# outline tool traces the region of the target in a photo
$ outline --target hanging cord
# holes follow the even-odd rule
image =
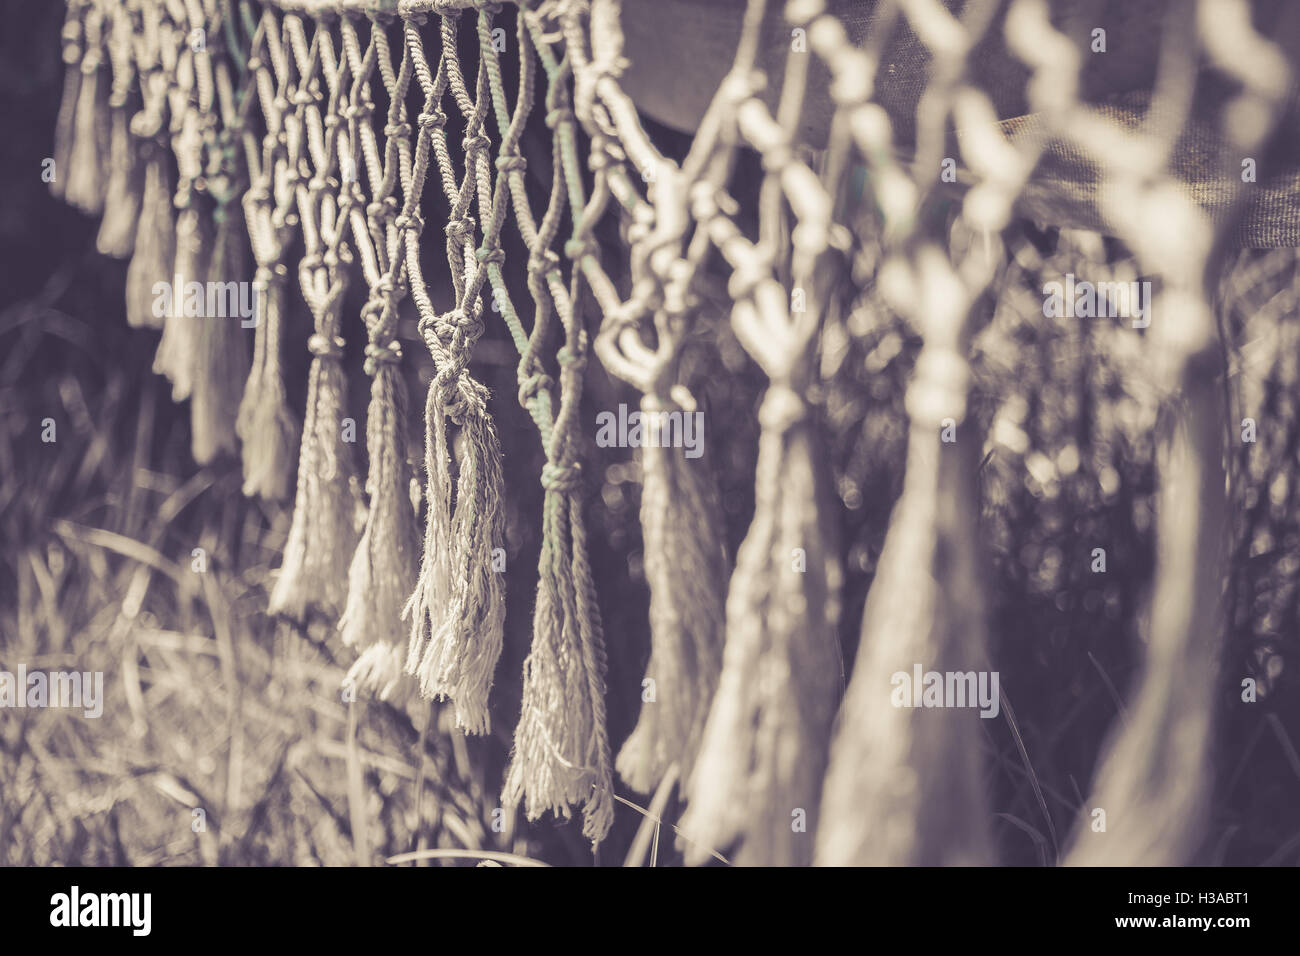
[[[168,10],[172,19],[171,43],[164,46],[165,68],[172,81],[167,94],[170,105],[172,151],[176,159],[178,174],[174,202],[178,211],[175,261],[169,278],[171,289],[161,337],[152,369],[171,381],[173,402],[188,400],[192,393],[201,317],[205,307],[204,286],[212,248],[211,206],[204,193],[203,132],[213,106],[214,88],[204,34],[204,17],[197,0],[168,0]],[[174,55],[174,68],[169,58]]]
[[[139,25],[134,44],[134,61],[141,92],[141,108],[130,120],[130,133],[137,138],[144,171],[138,223],[126,279],[126,313],[128,324],[134,327],[163,328],[166,313],[155,308],[156,285],[159,281],[172,282],[176,251],[176,216],[170,154],[165,135],[169,122],[169,68],[164,61],[164,47],[172,49],[172,27],[161,0],[138,0]],[[170,69],[176,68],[173,56]]]
[[[107,40],[107,48],[111,65],[112,82],[108,103],[110,111],[110,145],[108,159],[109,174],[104,199],[103,217],[97,239],[97,249],[103,254],[119,258],[130,258],[139,222],[144,182],[145,167],[141,159],[137,139],[131,131],[132,108],[140,94],[133,92],[136,76],[133,41],[135,28],[131,7],[123,2],[110,6],[108,13],[110,27]]]
[[[249,98],[251,77],[239,48],[228,48],[224,37],[245,44],[231,24],[229,6],[216,0],[204,0],[207,64],[215,94],[213,111],[206,115],[203,136],[205,163],[205,188],[213,203],[214,244],[207,275],[206,306],[199,328],[191,410],[192,451],[195,462],[206,465],[220,456],[238,454],[237,419],[231,412],[238,408],[249,371],[249,356],[246,329],[256,317],[254,300],[243,292],[249,271],[249,238],[238,199],[248,187],[248,174],[238,144],[243,103]],[[242,314],[247,304],[251,315]]]
[[[477,254],[521,357],[518,372],[520,401],[536,423],[547,459],[543,469],[543,530],[532,648],[524,666],[523,700],[503,796],[511,806],[524,802],[527,818],[536,819],[548,810],[566,818],[575,804],[583,805],[584,834],[598,846],[613,821],[612,763],[605,716],[605,655],[603,629],[587,552],[576,429],[588,349],[587,334],[581,323],[581,304],[587,292],[580,268],[574,268],[566,288],[558,257],[552,249],[568,199],[575,221],[565,253],[576,265],[592,253],[592,240],[581,219],[584,206],[574,118],[567,91],[568,68],[555,60],[536,11],[519,11],[520,87],[513,114],[508,112],[498,56],[491,42],[491,13],[481,8],[478,21],[481,57],[502,137],[495,191],[480,193],[480,213],[490,225]],[[554,133],[553,176],[549,205],[539,227],[529,206],[518,143],[534,101],[535,52],[547,75],[546,124]],[[528,285],[535,306],[532,330],[526,334],[505,284],[498,236],[513,198],[514,222],[529,252]],[[539,358],[554,313],[560,320],[565,340],[556,357],[560,375],[557,409],[553,404],[553,382]]]
[[[79,51],[77,91],[71,139],[66,148],[66,168],[56,170],[57,175],[67,175],[67,184],[62,198],[88,215],[99,215],[104,209],[104,200],[109,174],[110,141],[109,102],[110,77],[106,76],[108,63],[106,59],[110,6],[101,0],[91,0],[85,6],[81,26],[81,46],[73,46],[70,30],[65,36],[65,59]],[[67,142],[67,135],[59,137]]]
[[[351,446],[342,432],[346,382],[341,362],[344,342],[340,335],[340,315],[353,255],[344,238],[352,194],[330,188],[338,168],[341,91],[350,71],[346,59],[336,58],[330,27],[318,18],[309,43],[302,18],[295,14],[284,15],[285,45],[295,59],[299,77],[288,138],[290,176],[295,188],[305,252],[299,264],[300,285],[313,317],[315,330],[308,343],[312,356],[293,518],[279,575],[270,600],[270,612],[301,622],[314,615],[335,623],[346,601],[348,567],[360,536],[360,498]],[[324,75],[328,98],[319,77]]]
[[[435,73],[429,67],[420,33],[423,17],[407,17],[404,22],[406,46],[416,81],[425,96],[405,204],[396,225],[405,237],[405,252],[412,296],[419,314],[418,330],[435,363],[425,405],[426,528],[419,577],[403,613],[411,622],[405,671],[417,677],[424,697],[452,700],[457,725],[470,733],[486,733],[490,727],[488,697],[504,638],[504,583],[492,560],[503,534],[501,455],[496,430],[486,408],[488,392],[467,372],[472,349],[483,330],[475,261],[470,207],[486,163],[487,138],[481,133],[482,115],[466,90],[457,54],[458,13],[440,17],[441,53]],[[429,297],[418,255],[419,205],[432,158],[452,210],[446,228],[446,250],[456,307],[439,315]],[[465,174],[458,183],[451,161],[441,103],[449,91],[465,119]],[[461,428],[454,490],[448,424]]]
[[[721,669],[727,565],[717,484],[705,451],[703,427],[693,429],[698,443],[695,456],[669,444],[673,422],[682,440],[688,424],[704,420],[687,386],[677,378],[683,342],[690,334],[697,314],[689,289],[710,248],[706,232],[697,228],[684,258],[682,244],[689,223],[679,167],[656,153],[645,173],[652,202],[643,201],[634,184],[609,106],[599,98],[600,91],[619,90],[617,78],[622,66],[621,1],[596,3],[589,12],[592,57],[587,54],[586,4],[569,3],[562,14],[567,55],[575,73],[575,113],[592,141],[589,165],[631,217],[629,237],[633,284],[630,300],[616,304],[614,286],[595,257],[582,260],[594,289],[609,291],[602,299],[605,316],[594,348],[605,367],[644,392],[640,407],[646,434],[639,453],[642,473],[641,518],[646,578],[650,588],[651,653],[643,686],[655,689],[643,704],[638,722],[615,761],[620,774],[634,790],[649,793],[675,764],[683,777],[689,777]],[[656,345],[648,350],[640,330],[644,324]]]
[[[731,322],[739,340],[770,379],[759,413],[760,433],[754,517],[738,555],[726,602],[726,642],[719,685],[708,717],[697,762],[685,788],[689,806],[682,822],[688,862],[704,862],[711,848],[740,844],[735,860],[745,864],[790,865],[810,862],[828,736],[842,682],[837,634],[839,569],[827,522],[820,513],[819,447],[805,390],[807,357],[824,310],[830,228],[829,202],[821,182],[794,156],[790,138],[802,96],[802,57],[789,57],[780,120],[773,120],[753,94],[761,82],[753,72],[753,57],[766,9],[761,1],[749,4],[735,67],[718,94],[724,103],[705,120],[722,124],[713,149],[726,151],[741,133],[763,153],[766,179],[785,193],[799,219],[793,272],[807,293],[806,311],[791,311],[789,294],[773,276],[771,263],[778,250],[746,240],[731,220],[735,203],[720,189],[730,162],[697,152],[687,165],[701,179],[687,183],[691,214],[734,270],[728,290],[734,303]],[[769,235],[770,202],[761,210],[762,234]]]
[[[297,87],[292,78],[288,50],[282,41],[285,31],[275,12],[267,8],[253,27],[247,69],[253,80],[250,94],[239,106],[250,183],[242,202],[255,268],[253,286],[256,319],[252,364],[235,423],[242,446],[244,494],[276,501],[289,497],[300,428],[288,405],[281,364],[283,328],[288,305],[288,269],[285,260],[299,222],[295,206],[296,198],[288,149],[290,106]],[[254,102],[259,103],[267,130],[259,142],[253,130],[250,114]],[[251,4],[240,0],[241,16],[252,24]]]
[[[345,16],[340,23],[343,46],[354,80],[341,112],[347,120],[346,139],[340,134],[341,188],[353,194],[350,210],[351,236],[369,288],[369,298],[362,311],[367,333],[365,370],[372,379],[367,425],[369,507],[364,531],[350,567],[348,601],[339,625],[344,643],[360,652],[348,678],[359,687],[386,698],[401,678],[406,629],[400,614],[416,582],[418,539],[410,495],[406,442],[406,385],[401,374],[401,349],[397,337],[398,304],[405,295],[405,242],[419,237],[397,226],[399,207],[395,192],[399,180],[410,180],[410,126],[406,123],[405,98],[413,70],[404,44],[400,70],[395,74],[383,23],[369,20],[369,40],[363,54],[357,32],[358,17]],[[382,163],[372,123],[371,78],[377,69],[391,100]],[[363,173],[374,191],[370,204],[365,203],[360,181]]]

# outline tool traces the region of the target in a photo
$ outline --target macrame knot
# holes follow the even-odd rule
[[[364,193],[355,178],[348,178],[345,183],[339,199],[339,217],[345,217],[353,206],[364,206]]]
[[[366,302],[361,311],[361,316],[367,328],[373,330],[388,328],[395,309],[393,301],[394,284],[391,278],[386,274],[376,286],[374,295]],[[387,279],[386,287],[384,287],[383,279]]]
[[[368,218],[374,220],[387,220],[396,216],[400,209],[400,205],[395,197],[390,195],[370,203],[365,207]]]
[[[472,238],[472,233],[475,223],[472,217],[467,216],[459,219],[449,219],[444,230],[447,237],[450,241],[462,242],[467,238]]]
[[[545,119],[545,124],[549,129],[554,129],[562,123],[572,121],[574,115],[572,110],[566,107],[558,107],[547,112]]]
[[[496,169],[501,172],[522,171],[526,170],[527,166],[527,162],[523,156],[517,153],[501,155],[495,162]]]
[[[581,236],[576,236],[565,242],[564,249],[565,256],[573,260],[577,260],[589,255],[595,255],[597,251],[597,246],[593,238],[589,234]]]
[[[581,462],[547,462],[543,467],[541,474],[541,485],[548,491],[555,491],[563,493],[570,493],[580,488],[581,478]]]
[[[558,268],[560,263],[560,257],[552,250],[547,248],[530,254],[527,263],[527,270],[530,275],[544,274]]]
[[[312,355],[318,357],[340,359],[344,353],[345,340],[340,337],[330,337],[317,333],[311,336],[308,341],[308,348]]]
[[[439,109],[435,109],[427,112],[421,112],[417,117],[417,122],[422,134],[430,134],[432,130],[444,128],[447,122],[447,114],[443,111]]]
[[[329,112],[324,116],[323,120],[324,126],[327,131],[335,128],[339,126],[341,118],[337,113]]]
[[[380,364],[400,364],[402,357],[401,343],[394,339],[386,345],[381,345],[377,343],[369,343],[365,348],[365,355],[364,370],[368,376],[373,377],[377,374]]]
[[[441,373],[435,380],[436,394],[446,416],[458,425],[464,425],[470,413],[481,414],[484,408],[484,396],[481,392],[482,387],[473,382],[462,367],[448,381],[444,381]]]
[[[804,401],[787,383],[773,383],[768,389],[760,407],[758,418],[762,429],[783,434],[805,417],[807,412],[807,407]]]
[[[411,124],[405,122],[389,123],[383,127],[383,134],[387,140],[397,138],[406,139],[410,137],[412,130]]]
[[[464,138],[462,143],[464,151],[467,156],[479,151],[487,150],[491,145],[491,140],[487,135],[480,133],[468,135]]]
[[[540,392],[550,390],[554,383],[552,378],[544,371],[538,370],[521,378],[518,393],[518,401],[521,406],[527,407]]]
[[[462,309],[457,308],[443,314],[435,316],[430,324],[422,323],[423,331],[428,331],[432,325],[432,332],[443,346],[449,345],[457,331],[464,330],[463,334],[468,334],[473,328],[473,318]]]
[[[498,245],[490,246],[486,245],[476,249],[475,253],[476,259],[481,263],[485,264],[494,263],[499,265],[505,261],[505,251]]]
[[[584,369],[587,361],[587,352],[581,349],[572,350],[566,346],[558,350],[556,357],[561,367],[569,369],[578,374]]]
[[[416,210],[409,213],[404,213],[398,216],[394,221],[394,225],[397,229],[407,231],[422,232],[425,224],[422,216]]]
[[[364,101],[356,103],[351,103],[345,106],[341,111],[342,116],[349,120],[367,120],[374,112],[374,107],[373,103]]]

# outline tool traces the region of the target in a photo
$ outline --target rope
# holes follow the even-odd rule
[[[976,514],[981,440],[972,421],[970,356],[996,284],[1019,272],[1000,239],[1016,215],[1050,208],[1053,185],[1042,166],[1092,169],[1084,194],[1056,198],[1107,227],[1161,283],[1158,321],[1140,339],[1161,413],[1156,575],[1148,647],[1133,718],[1105,749],[1091,804],[1120,808],[1104,841],[1080,826],[1063,854],[1067,863],[1184,863],[1202,828],[1222,592],[1225,425],[1214,284],[1262,203],[1235,182],[1187,183],[1180,137],[1205,124],[1190,96],[1199,56],[1241,89],[1220,111],[1221,143],[1234,160],[1262,152],[1286,105],[1294,52],[1257,33],[1243,0],[1203,0],[1167,25],[1148,120],[1130,127],[1080,99],[1081,54],[1040,0],[951,4],[928,0],[882,0],[865,43],[819,0],[747,4],[733,62],[679,162],[654,145],[626,88],[622,0],[68,0],[52,191],[103,218],[98,248],[127,258],[128,322],[163,329],[154,367],[191,406],[195,458],[202,463],[241,449],[245,494],[287,498],[298,432],[280,367],[293,300],[288,260],[302,237],[297,283],[312,319],[311,357],[290,529],[269,609],[296,621],[323,618],[358,655],[348,679],[382,697],[413,675],[424,697],[449,700],[463,731],[490,731],[489,697],[504,639],[502,452],[485,385],[472,375],[475,347],[498,315],[518,353],[517,393],[545,452],[538,592],[504,800],[531,818],[583,809],[585,835],[598,845],[613,825],[613,768],[638,791],[681,771],[689,861],[735,846],[739,863],[981,863],[991,858],[975,720],[894,707],[885,687],[913,665],[965,672],[988,669],[991,656]],[[729,574],[717,484],[709,465],[654,440],[641,449],[643,533],[652,640],[646,675],[658,688],[615,762],[605,720],[605,639],[587,543],[581,402],[590,358],[637,391],[654,439],[666,416],[700,412],[689,356],[709,324],[703,291],[713,270],[728,272],[729,330],[764,376],[753,518]],[[894,311],[922,343],[906,396],[907,470],[866,605],[852,680],[844,689],[839,647],[841,567],[824,461],[824,366],[845,326],[882,327],[881,307]],[[408,294],[434,368],[425,400],[424,541],[409,500],[400,317]],[[364,370],[370,379],[364,507],[346,414],[345,296],[355,271],[364,279]],[[236,417],[230,415],[247,362],[242,328],[189,309],[193,282],[222,283],[250,270],[255,301],[252,359]],[[1034,114],[1008,123],[973,75],[972,50],[1001,32]],[[914,117],[892,115],[878,84],[893,33],[906,31],[929,58]],[[448,201],[446,288],[427,284],[420,249],[430,176]],[[540,119],[549,132],[551,177],[538,215],[526,176],[525,132]],[[729,191],[744,148],[762,160],[755,223]],[[518,88],[507,92],[495,24],[504,5],[514,6]],[[805,122],[822,69],[830,78],[826,142],[812,151]],[[506,282],[507,229],[523,243],[528,304]],[[769,76],[771,36],[806,42]],[[942,169],[961,157],[961,202],[947,203]],[[597,241],[597,230],[618,219],[623,247]],[[375,95],[388,101],[378,130]]]

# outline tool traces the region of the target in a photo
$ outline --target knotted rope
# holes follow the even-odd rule
[[[489,730],[488,698],[503,640],[505,583],[493,567],[493,551],[503,539],[502,478],[498,438],[486,406],[487,390],[467,373],[471,352],[483,329],[479,296],[483,280],[474,252],[470,203],[487,189],[487,141],[483,133],[483,69],[474,100],[467,91],[456,48],[458,18],[450,13],[440,19],[442,46],[435,74],[429,67],[418,25],[408,18],[403,27],[411,70],[426,98],[420,116],[410,184],[398,227],[405,240],[407,270],[419,316],[419,332],[435,362],[425,407],[427,522],[419,580],[403,613],[412,618],[406,670],[416,676],[426,697],[447,697],[454,703],[457,725],[474,734]],[[446,230],[446,252],[456,306],[449,313],[438,314],[425,288],[418,252],[420,198],[432,157],[452,212]],[[458,181],[451,159],[442,104],[448,92],[465,118],[465,170]],[[448,424],[460,427],[460,447],[453,489]]]
[[[338,172],[341,92],[350,70],[346,58],[336,58],[331,32],[320,18],[309,42],[302,18],[295,14],[284,15],[284,45],[297,67],[298,85],[292,99],[295,109],[288,136],[289,176],[295,187],[305,253],[299,265],[300,286],[313,318],[315,331],[307,343],[312,355],[294,512],[279,576],[270,598],[270,611],[301,622],[314,612],[333,622],[343,610],[347,592],[349,562],[359,539],[359,492],[350,441],[344,441],[343,425],[346,382],[341,364],[344,342],[340,335],[341,308],[350,277],[351,251],[345,240],[348,211],[355,201],[350,189],[336,192],[334,176]]]
[[[721,669],[724,623],[723,597],[728,570],[717,485],[702,430],[696,431],[700,447],[694,461],[667,443],[673,415],[684,433],[686,415],[704,419],[685,383],[678,380],[683,342],[691,333],[698,315],[690,288],[710,248],[706,231],[697,227],[684,256],[682,245],[689,222],[681,170],[646,143],[641,152],[653,158],[651,202],[641,197],[618,139],[619,128],[611,114],[628,117],[628,105],[617,83],[622,44],[618,2],[599,2],[590,10],[592,46],[590,59],[583,20],[586,4],[568,4],[562,16],[567,51],[575,73],[575,111],[592,143],[590,161],[599,191],[607,188],[630,217],[632,295],[626,303],[618,301],[614,286],[595,257],[584,257],[583,266],[606,314],[594,348],[606,367],[644,393],[640,406],[647,433],[640,452],[642,473],[641,512],[645,574],[650,587],[651,654],[645,673],[655,692],[644,704],[637,724],[618,755],[616,769],[633,789],[650,793],[675,764],[682,778],[690,774]],[[646,347],[641,327],[656,342],[653,350]],[[598,97],[601,92],[614,100],[613,108]]]
[[[250,184],[242,203],[256,269],[252,286],[256,313],[252,366],[239,407],[235,428],[243,447],[244,494],[281,501],[290,493],[299,427],[288,406],[281,365],[283,325],[286,316],[289,272],[285,260],[299,222],[295,207],[296,198],[288,148],[289,108],[295,89],[282,28],[271,11],[266,9],[251,30],[250,52],[246,66],[253,79],[252,92],[242,101],[240,120]],[[265,132],[260,141],[254,132],[251,113],[256,101],[265,120]],[[252,20],[251,5],[241,1],[241,17]]]
[[[419,236],[397,226],[396,182],[410,179],[411,151],[404,99],[413,71],[404,46],[400,72],[395,73],[383,25],[370,20],[369,39],[363,54],[357,30],[360,17],[345,16],[340,23],[345,55],[352,74],[352,86],[342,110],[348,122],[346,136],[340,138],[341,184],[353,196],[349,213],[352,237],[369,287],[369,299],[362,312],[367,338],[365,370],[372,380],[367,419],[368,476],[365,487],[370,499],[364,532],[350,566],[347,607],[339,624],[344,642],[361,653],[349,676],[358,686],[375,690],[384,698],[400,678],[406,632],[400,611],[415,586],[418,540],[409,490],[406,443],[406,386],[400,372],[401,348],[397,341],[398,304],[405,292],[405,243],[417,241]],[[382,164],[370,118],[374,110],[370,81],[377,68],[391,102]],[[373,190],[370,204],[364,204],[361,183],[363,174]]]

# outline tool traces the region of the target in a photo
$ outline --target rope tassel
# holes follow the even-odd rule
[[[584,835],[596,845],[607,835],[613,819],[612,781],[604,702],[606,662],[600,616],[586,553],[586,532],[577,492],[580,472],[578,464],[558,465],[549,463],[543,468],[544,504],[543,533],[532,648],[524,666],[522,709],[502,798],[512,807],[525,798],[527,819],[535,820],[548,810],[567,820],[574,805],[583,804]]]
[[[978,441],[969,434],[954,443],[942,443],[939,424],[948,415],[961,422],[965,406],[966,363],[956,351],[926,348],[907,396],[912,424],[904,490],[892,520],[864,612],[860,649],[833,746],[816,849],[818,865],[980,865],[991,859],[980,763],[980,712],[974,709],[925,709],[919,699],[904,707],[896,696],[900,673],[911,687],[915,669],[976,677],[987,674],[985,625],[976,547]]]
[[[710,850],[741,842],[735,862],[745,865],[807,865],[813,856],[812,838],[826,759],[826,744],[841,690],[842,668],[836,631],[839,573],[817,506],[818,486],[812,429],[802,400],[788,387],[774,383],[763,401],[754,518],[738,554],[726,604],[727,634],[720,681],[686,793],[689,803],[682,822],[687,863],[698,864],[710,859]]]
[[[69,159],[72,149],[82,72],[80,67],[83,54],[83,35],[82,16],[84,8],[84,0],[70,0],[62,35],[62,59],[65,66],[63,89],[56,124],[54,140],[54,176],[50,184],[51,193],[57,198],[66,198],[66,178],[70,168]]]
[[[337,323],[326,319],[308,342],[314,356],[309,374],[307,407],[298,470],[298,482],[293,517],[279,575],[269,602],[270,612],[304,624],[312,613],[334,620],[345,603],[350,555],[354,553],[360,533],[355,468],[347,445],[342,438],[342,414],[347,385],[341,363],[343,341],[329,335]],[[341,285],[336,285],[324,310],[336,314],[342,297]]]
[[[450,698],[454,702],[457,725],[470,733],[487,733],[490,727],[488,698],[503,642],[504,590],[502,575],[493,569],[493,549],[503,535],[502,503],[503,480],[498,439],[485,407],[487,389],[463,375],[459,379],[459,402],[449,408],[444,402],[440,375],[430,387],[426,410],[427,525],[419,579],[402,615],[412,617],[406,671],[418,677],[424,697]],[[450,457],[446,438],[447,418],[461,425],[461,442],[453,512],[451,497]]]
[[[283,311],[286,293],[283,268],[259,267],[253,285],[258,318],[255,334],[252,366],[244,390],[235,424],[236,433],[242,444],[243,494],[280,502],[289,496],[295,463],[293,451],[299,447],[299,426],[289,408],[280,365]]]
[[[64,196],[67,202],[88,215],[97,215],[103,211],[108,169],[107,164],[110,149],[109,110],[109,91],[101,76],[103,67],[102,26],[103,15],[97,6],[92,5],[88,10],[85,22],[85,46],[79,67],[81,75],[79,79],[72,136],[67,152],[67,184]]]
[[[137,142],[131,131],[131,85],[136,76],[132,47],[132,26],[129,11],[120,4],[111,9],[112,24],[109,37],[109,48],[112,77],[109,164],[109,177],[105,196],[103,217],[97,239],[97,248],[101,253],[118,258],[127,258],[131,255],[140,213],[145,165],[140,160]]]
[[[362,687],[385,694],[384,688],[400,675],[400,665],[394,675],[391,666],[406,636],[400,612],[414,585],[418,543],[409,491],[405,445],[406,391],[395,357],[380,362],[372,380],[367,422],[368,473],[366,490],[371,500],[364,530],[350,567],[347,605],[339,625],[345,645],[364,651],[379,648],[355,674]]]
[[[194,198],[179,215],[176,228],[175,263],[172,276],[164,280],[172,285],[161,338],[155,356],[153,370],[155,374],[165,375],[172,384],[172,398],[176,403],[188,399],[192,393],[201,320],[187,311],[201,314],[203,310],[190,294],[195,288],[202,297],[200,278],[206,276],[211,243],[207,218],[198,207]]]
[[[199,324],[191,409],[193,458],[201,465],[210,463],[223,453],[234,454],[239,452],[234,420],[229,411],[238,406],[250,365],[242,322],[239,294],[223,300],[217,315],[206,314]],[[239,288],[233,277],[246,275],[247,253],[246,231],[236,203],[230,203],[218,209],[217,237],[208,275],[208,289]]]
[[[176,226],[168,161],[164,147],[155,142],[147,144],[140,215],[126,281],[126,313],[128,323],[133,327],[163,328],[166,316],[154,314],[154,285],[161,280],[172,281],[171,272],[176,261]]]
[[[111,119],[110,174],[104,204],[104,213],[97,239],[97,249],[103,254],[118,258],[127,258],[131,256],[140,222],[145,166],[140,160],[137,146],[129,128],[130,120],[126,108],[122,106],[113,108]]]
[[[689,776],[721,670],[725,626],[723,599],[727,570],[716,481],[705,459],[688,460],[679,450],[648,440],[641,450],[642,474],[641,516],[645,573],[650,589],[651,653],[645,675],[654,684],[655,698],[644,703],[636,726],[620,751],[615,765],[621,777],[637,792],[651,793],[671,766],[677,763],[684,778]],[[641,405],[647,421],[654,421],[661,404],[652,396],[644,397]]]

